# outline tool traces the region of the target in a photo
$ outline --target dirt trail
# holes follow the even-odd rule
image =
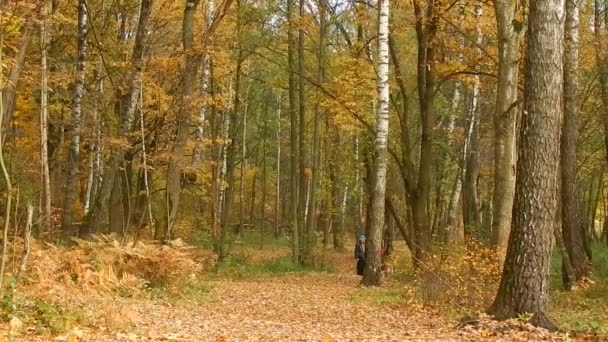
[[[455,323],[440,316],[413,309],[405,305],[377,305],[365,300],[353,300],[356,291],[382,291],[378,289],[361,289],[357,287],[360,278],[350,274],[314,274],[310,275],[289,275],[270,278],[213,281],[209,284],[212,288],[209,301],[201,305],[185,304],[173,306],[152,301],[140,301],[131,303],[130,307],[135,313],[134,321],[137,326],[129,332],[90,336],[91,341],[161,341],[165,340],[188,341],[397,341],[468,341],[491,340],[495,341],[562,340],[557,336],[535,330],[499,328],[497,333],[482,327],[470,327],[466,329],[455,329]]]
[[[358,277],[354,275],[311,275],[287,276],[241,281],[212,281],[211,301],[202,305],[169,306],[149,301],[135,303],[130,307],[135,310],[137,327],[130,333],[107,336],[107,340],[119,338],[125,340],[134,339],[194,341],[239,340],[278,340],[289,341],[318,340],[387,341],[416,340],[420,338],[427,340],[433,336],[441,340],[449,339],[454,333],[450,328],[451,324],[437,317],[420,313],[413,314],[403,307],[380,306],[352,300],[352,292],[357,291]]]

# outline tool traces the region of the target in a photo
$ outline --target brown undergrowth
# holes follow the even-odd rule
[[[155,241],[122,242],[116,235],[98,235],[87,241],[76,239],[73,247],[59,246],[34,240],[30,241],[31,249],[26,270],[19,270],[14,261],[13,273],[7,274],[9,289],[0,303],[2,319],[24,322],[30,331],[23,333],[34,333],[39,336],[69,332],[74,327],[93,326],[107,329],[124,328],[139,319],[126,302],[129,298],[146,297],[160,288],[165,295],[181,295],[197,281],[199,274],[212,268],[216,261],[214,254],[191,247],[178,239],[162,245]],[[17,256],[24,254],[17,242],[12,255]]]

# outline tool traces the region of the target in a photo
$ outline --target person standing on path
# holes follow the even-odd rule
[[[364,271],[365,265],[365,242],[366,238],[365,235],[361,235],[358,237],[358,241],[355,248],[355,259],[357,259],[357,275],[358,275],[362,276]]]

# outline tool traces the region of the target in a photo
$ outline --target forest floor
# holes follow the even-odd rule
[[[177,297],[153,291],[143,296],[115,296],[102,307],[107,311],[106,318],[95,321],[75,318],[69,326],[62,326],[62,331],[44,334],[34,326],[17,327],[21,331],[14,335],[15,340],[122,341],[242,341],[246,340],[315,341],[477,341],[481,340],[502,341],[572,341],[572,334],[552,333],[529,326],[524,319],[501,322],[495,322],[483,316],[467,320],[466,324],[459,324],[459,317],[437,307],[424,306],[411,300],[397,275],[381,288],[359,288],[360,277],[354,275],[354,261],[350,253],[333,253],[324,261],[331,267],[312,269],[302,269],[289,263],[287,248],[269,248],[264,252],[247,252],[236,254],[223,265],[211,272],[197,278],[195,284],[183,289]],[[57,315],[56,311],[43,309],[45,316]],[[96,296],[90,295],[90,300],[85,298],[87,304],[94,304]],[[588,336],[578,340],[601,340],[601,338]],[[98,306],[92,305],[93,310],[101,310]],[[5,336],[10,327],[6,327]]]

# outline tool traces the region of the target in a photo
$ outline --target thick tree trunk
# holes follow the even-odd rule
[[[495,142],[495,152],[494,159],[495,179],[493,195],[493,206],[492,241],[493,245],[502,248],[506,248],[510,232],[516,170],[515,166],[516,160],[516,143],[515,134],[517,118],[518,76],[519,47],[523,23],[516,20],[517,5],[515,0],[495,0],[494,4],[497,27],[497,36],[499,56],[497,96],[494,116]]]
[[[578,0],[566,0],[566,21],[564,47],[564,111],[561,141],[561,171],[562,227],[563,241],[570,261],[574,270],[575,282],[586,276],[589,271],[584,247],[586,238],[586,229],[581,214],[581,202],[577,177],[577,152],[578,124],[577,120],[578,114],[578,98],[577,94],[578,82],[578,67],[579,17]]]
[[[390,100],[389,81],[389,0],[380,0],[378,15],[378,48],[377,69],[378,101],[375,148],[375,164],[373,196],[369,239],[366,244],[366,263],[362,283],[367,286],[380,285],[381,279],[381,265],[380,251],[382,240],[382,234],[384,226],[387,165],[387,145],[389,125],[389,104]]]
[[[517,165],[517,177],[512,227],[500,286],[494,302],[489,311],[498,319],[514,318],[523,313],[533,313],[530,323],[553,330],[557,328],[547,316],[548,282],[552,227],[555,217],[557,201],[557,181],[559,161],[559,147],[560,111],[554,108],[561,108],[562,101],[563,13],[563,0],[535,0],[530,4],[528,37],[525,74],[525,108],[520,135],[519,158]]]
[[[82,114],[82,101],[85,90],[85,75],[87,47],[88,17],[86,0],[79,0],[78,5],[78,45],[75,87],[72,106],[72,137],[68,165],[68,173],[66,181],[67,186],[65,196],[64,208],[62,220],[63,236],[66,240],[71,238],[74,233],[73,225],[74,215],[74,207],[78,192],[80,182],[78,178],[80,159],[81,120]]]

